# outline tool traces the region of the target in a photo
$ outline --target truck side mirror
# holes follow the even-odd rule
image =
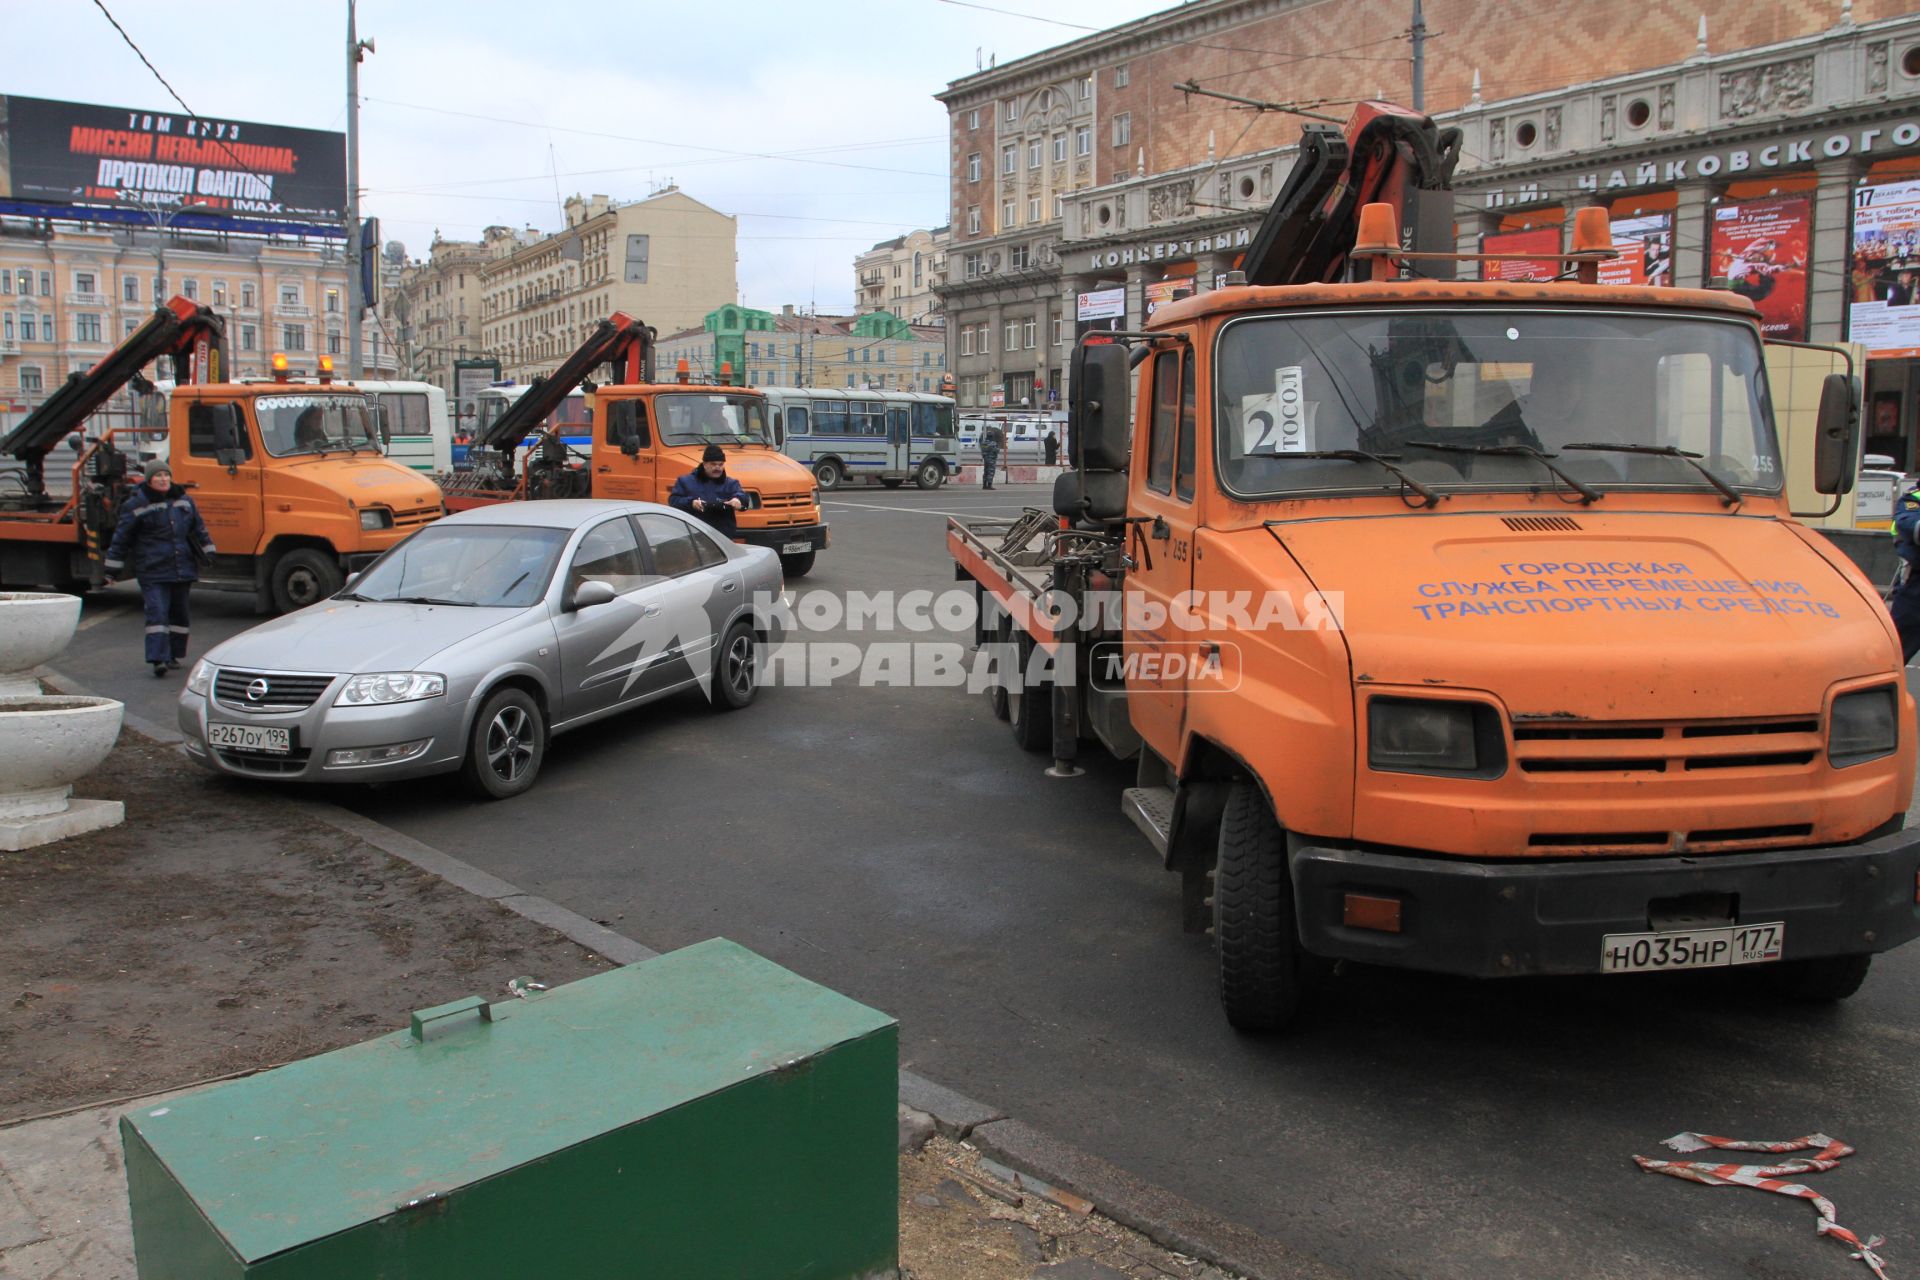
[[[390,449],[391,443],[391,427],[387,407],[383,404],[375,404],[370,406],[377,429],[378,436],[383,446]]]
[[[1855,483],[1857,454],[1856,419],[1852,382],[1846,374],[1828,374],[1824,379],[1818,408],[1813,466],[1813,483],[1816,493],[1842,496],[1852,491]]]
[[[1081,470],[1122,471],[1127,467],[1131,441],[1130,387],[1127,348],[1117,343],[1079,344],[1073,355],[1070,433],[1074,465]]]

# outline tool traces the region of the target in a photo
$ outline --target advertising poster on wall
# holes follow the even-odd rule
[[[1193,294],[1195,282],[1192,276],[1149,283],[1144,288],[1144,304],[1147,317],[1151,318],[1159,308],[1179,296]]]
[[[1920,357],[1920,180],[1861,187],[1855,190],[1849,287],[1849,339],[1866,347],[1870,357]]]
[[[1807,334],[1807,269],[1810,233],[1810,202],[1804,198],[1778,198],[1722,204],[1714,210],[1709,256],[1709,287],[1729,289],[1752,300],[1760,311],[1763,334],[1769,338],[1804,341]]]
[[[1490,254],[1521,254],[1533,252],[1558,253],[1561,249],[1561,231],[1559,227],[1546,227],[1512,232],[1489,234],[1482,237],[1482,252]],[[1544,281],[1553,279],[1560,271],[1560,262],[1551,258],[1532,260],[1527,259],[1481,263],[1481,279],[1491,281]]]
[[[345,201],[345,147],[342,133],[17,96],[0,96],[0,199],[33,204],[132,208],[188,206],[211,214],[280,221],[338,223]]]
[[[1076,341],[1091,333],[1102,331],[1120,331],[1126,328],[1126,289],[1122,287],[1077,294]]]
[[[1611,235],[1614,249],[1620,256],[1612,261],[1599,263],[1598,282],[1605,285],[1648,285],[1664,287],[1673,285],[1671,217],[1664,213],[1611,220]]]

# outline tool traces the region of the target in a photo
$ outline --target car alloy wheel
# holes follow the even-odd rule
[[[510,785],[518,782],[532,763],[534,755],[532,736],[534,729],[531,719],[521,707],[510,704],[501,708],[488,725],[485,750],[489,767],[501,781]]]

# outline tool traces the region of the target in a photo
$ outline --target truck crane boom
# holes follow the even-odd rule
[[[627,314],[618,312],[598,323],[587,339],[551,375],[533,380],[527,391],[472,441],[475,448],[508,452],[561,404],[568,394],[602,365],[611,366],[613,383],[638,383],[652,380],[654,330]]]
[[[213,311],[186,297],[174,296],[88,372],[71,376],[0,441],[0,451],[23,462],[31,496],[44,497],[44,458],[61,440],[75,431],[113,395],[139,377],[144,367],[162,355],[175,359],[177,384],[220,381],[226,362],[225,324]]]

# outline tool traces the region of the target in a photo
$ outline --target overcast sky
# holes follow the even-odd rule
[[[738,280],[748,305],[815,304],[825,312],[853,308],[853,255],[881,239],[947,221],[947,115],[931,95],[987,57],[1007,61],[1170,6],[1168,0],[987,0],[999,13],[953,0],[737,0],[727,4],[638,0],[617,4],[549,0],[359,0],[359,32],[378,46],[361,66],[363,211],[381,217],[383,236],[422,256],[435,234],[471,240],[487,224],[558,228],[557,190],[638,199],[668,182],[726,213],[740,215]],[[345,0],[205,0],[186,8],[157,0],[103,0],[113,15],[195,113],[344,131]],[[0,0],[7,57],[0,92],[162,110],[178,109],[92,0]]]

